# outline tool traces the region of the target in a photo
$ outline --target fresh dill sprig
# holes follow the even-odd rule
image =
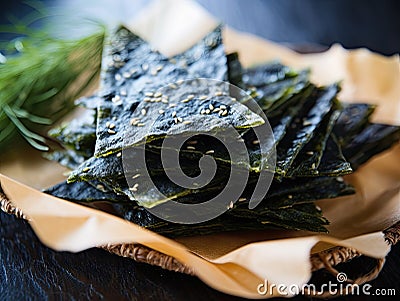
[[[0,150],[10,147],[16,137],[21,136],[31,145],[38,150],[47,151],[46,139],[40,133],[45,133],[45,125],[50,125],[73,108],[75,99],[81,95],[97,81],[100,71],[101,58],[105,33],[105,28],[101,26],[99,30],[88,36],[76,39],[64,39],[53,37],[46,29],[30,29],[25,31],[25,36],[8,44],[8,49],[14,48],[14,52],[9,55],[0,54]],[[24,31],[17,27],[19,34]]]

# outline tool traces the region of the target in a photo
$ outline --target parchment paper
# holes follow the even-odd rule
[[[322,200],[318,202],[331,223],[329,236],[322,236],[304,232],[278,231],[243,232],[184,238],[175,241],[165,238],[126,221],[102,212],[81,206],[47,195],[0,174],[1,184],[6,194],[16,206],[29,216],[32,227],[43,243],[56,250],[76,252],[108,243],[139,243],[174,257],[192,268],[200,279],[216,289],[234,295],[251,298],[266,298],[257,293],[257,286],[267,278],[270,284],[303,285],[311,277],[309,254],[330,246],[340,245],[354,248],[366,255],[377,258],[383,258],[390,249],[383,239],[382,230],[400,220],[400,144],[363,165],[355,174],[346,177],[357,189],[357,195],[330,200]],[[364,101],[379,104],[373,120],[400,125],[400,67],[398,55],[389,58],[374,54],[364,49],[348,51],[336,45],[323,54],[301,55],[272,43],[247,34],[240,33],[227,29],[224,37],[228,51],[239,51],[241,60],[245,66],[273,59],[280,59],[283,63],[300,68],[309,66],[312,70],[312,80],[320,85],[343,79],[343,90],[339,98],[348,101]],[[135,20],[130,23],[132,29],[150,41],[164,53],[169,55],[180,52],[198,40],[216,25],[216,21],[194,2],[173,0],[169,1],[155,1]],[[40,159],[39,154],[29,149],[12,150],[1,159],[0,172],[36,188],[44,188],[64,178],[64,170],[56,164]]]

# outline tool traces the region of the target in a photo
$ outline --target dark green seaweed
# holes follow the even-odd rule
[[[393,144],[399,143],[400,139],[400,127],[381,124],[368,124],[365,128],[352,139],[350,143],[342,147],[344,156],[348,159],[354,169],[357,169],[361,165],[377,154],[389,149]]]
[[[49,160],[58,162],[59,164],[68,168],[72,170],[78,169],[81,165],[81,164],[88,158],[78,153],[74,150],[64,149],[60,150],[55,150],[51,152],[45,153],[43,154],[44,158],[48,159]]]
[[[341,145],[345,145],[349,143],[353,138],[356,135],[364,129],[368,125],[368,121],[375,109],[375,106],[370,104],[354,104],[344,103],[342,112],[337,121],[335,125],[333,130],[338,140]]]
[[[301,151],[294,161],[288,172],[288,177],[305,176],[318,176],[319,174],[318,169],[320,165],[322,159],[325,152],[327,141],[329,138],[334,125],[335,124],[340,113],[339,109],[338,104],[334,103],[331,110],[328,114],[329,117],[322,121],[317,129],[317,133],[313,137]]]
[[[43,191],[44,192],[63,199],[70,200],[76,202],[86,202],[103,201],[123,203],[127,202],[131,202],[126,196],[122,195],[118,195],[112,192],[107,191],[107,187],[102,183],[98,181],[94,181],[90,182],[80,182],[72,183],[62,182]]]
[[[143,208],[139,207],[131,207],[118,204],[115,207],[117,212],[126,219],[168,237],[175,237],[201,235],[224,232],[234,231],[271,229],[276,228],[295,230],[305,230],[319,232],[327,232],[325,226],[329,223],[326,219],[322,217],[321,212],[312,204],[302,204],[283,209],[274,209],[267,211],[264,215],[256,214],[250,209],[241,211],[241,216],[237,216],[226,213],[216,218],[211,221],[192,225],[182,224],[178,225],[164,221],[156,217]],[[251,216],[249,219],[247,215]]]
[[[49,131],[49,135],[59,141],[64,147],[68,149],[73,150],[78,154],[82,155],[84,158],[88,158],[92,156],[94,152],[94,146],[96,139],[95,117],[95,113],[91,110],[86,110],[86,112],[80,116],[80,118],[75,119],[70,122],[64,124]]]
[[[182,59],[170,60],[156,51],[147,43],[133,34],[126,33],[126,29],[121,29],[122,35],[117,33],[111,48],[111,55],[106,55],[105,62],[108,67],[104,73],[103,80],[104,84],[103,101],[98,109],[97,132],[96,148],[95,152],[96,156],[105,156],[123,149],[124,133],[132,128],[131,119],[140,118],[144,109],[153,108],[157,110],[164,109],[169,106],[163,102],[145,103],[146,96],[172,83],[201,76],[222,80],[226,78],[227,68],[226,57],[223,51],[221,28],[219,27],[204,38],[200,43],[181,55]],[[187,56],[190,65],[181,66],[180,61]],[[107,123],[116,125],[112,131],[107,127]],[[197,51],[206,51],[197,58]],[[146,124],[146,120],[137,123]],[[210,64],[210,59],[213,59],[213,64]],[[187,116],[178,116],[182,118]]]
[[[316,130],[321,122],[330,117],[329,114],[333,105],[335,97],[338,91],[338,85],[333,85],[324,89],[316,89],[313,94],[308,100],[299,116],[291,126],[291,131],[283,138],[281,143],[277,147],[277,166],[276,170],[278,179],[282,177],[286,176],[292,164],[297,156],[303,148],[312,138],[316,134]]]

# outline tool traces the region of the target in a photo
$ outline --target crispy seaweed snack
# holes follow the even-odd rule
[[[389,148],[400,139],[400,127],[370,123],[369,119],[375,107],[368,104],[341,104],[337,98],[340,87],[336,84],[325,87],[314,86],[309,80],[309,70],[296,71],[277,62],[245,69],[241,66],[238,55],[225,53],[221,35],[221,27],[216,28],[190,49],[170,59],[152,48],[148,43],[122,26],[111,38],[104,57],[101,88],[96,94],[77,101],[88,113],[68,124],[54,129],[49,133],[64,147],[46,156],[72,169],[68,181],[48,189],[47,193],[82,204],[106,202],[113,206],[113,213],[154,231],[172,237],[241,230],[258,230],[272,227],[277,228],[325,232],[328,222],[314,202],[320,199],[330,199],[354,193],[354,189],[340,177],[350,173],[373,156]],[[200,203],[217,195],[228,182],[230,167],[239,162],[232,162],[224,147],[212,139],[212,133],[224,132],[226,124],[237,129],[246,145],[250,163],[240,166],[249,172],[248,183],[239,201],[231,204],[226,212],[215,219],[198,224],[188,225],[174,224],[155,217],[144,207],[153,207],[170,200],[186,203]],[[249,110],[245,97],[236,101],[229,107],[223,106],[223,98],[230,96],[216,91],[210,98],[195,92],[190,95],[176,95],[186,100],[171,106],[168,98],[153,92],[172,83],[195,78],[210,78],[229,82],[241,88],[256,101],[267,117],[272,128],[277,158],[272,185],[261,203],[254,209],[248,209],[249,201],[260,173],[265,168],[253,129],[264,122],[261,116]],[[180,166],[188,176],[195,177],[199,174],[198,162],[205,153],[212,155],[217,163],[217,172],[210,183],[199,189],[182,188],[170,181],[160,160],[161,145],[168,129],[177,124],[174,135],[191,137],[179,151]],[[121,152],[126,147],[139,145],[146,141],[146,165],[159,190],[167,197],[162,200],[149,192],[141,199],[134,199],[124,174]],[[128,145],[124,144],[124,132],[133,127],[134,131]],[[208,117],[214,113],[222,122],[209,124]],[[209,135],[191,135],[205,132]],[[134,175],[140,184],[140,175]],[[243,113],[249,118],[243,119]]]

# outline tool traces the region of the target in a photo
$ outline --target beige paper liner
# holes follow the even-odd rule
[[[385,242],[382,230],[400,221],[400,146],[398,145],[372,160],[346,179],[357,187],[357,195],[318,202],[331,223],[329,236],[314,235],[310,233],[289,231],[270,231],[239,233],[224,233],[199,237],[183,238],[176,241],[168,239],[128,222],[100,211],[73,204],[39,192],[1,175],[0,180],[7,197],[28,216],[35,232],[44,244],[56,250],[76,252],[93,247],[109,244],[136,243],[170,256],[189,268],[195,275],[214,288],[229,294],[251,298],[266,298],[257,294],[257,286],[266,279],[271,283],[291,285],[301,285],[307,282],[311,275],[310,254],[335,246],[342,246],[354,249],[361,253],[374,258],[384,258],[390,248]],[[324,84],[343,79],[343,88],[341,99],[348,101],[368,101],[379,105],[373,120],[400,124],[400,87],[399,56],[388,58],[374,54],[366,50],[347,51],[336,45],[323,54],[300,55],[282,47],[247,34],[226,30],[224,38],[228,49],[239,51],[242,62],[246,65],[273,59],[277,59],[296,67],[311,67],[313,80],[318,83]],[[166,54],[179,52],[200,38],[216,24],[214,19],[191,1],[155,1],[140,17],[132,22],[132,27]],[[54,164],[22,155],[28,150],[22,150],[2,158],[0,171],[29,185],[40,188],[53,184],[61,177],[61,169]],[[181,23],[182,15],[186,23]]]

